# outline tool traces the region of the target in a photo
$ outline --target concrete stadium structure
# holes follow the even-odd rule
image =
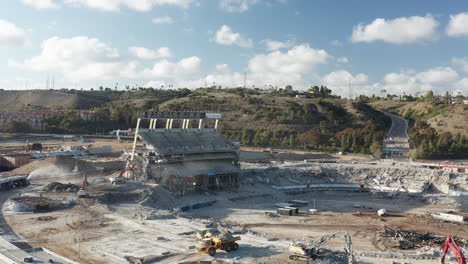
[[[202,191],[214,189],[238,188],[240,171],[239,158],[239,145],[226,140],[222,134],[217,131],[217,124],[222,115],[215,113],[187,112],[172,112],[170,113],[149,113],[141,114],[136,130],[134,146],[132,153],[133,164],[141,170],[140,178],[147,181],[159,183],[171,190],[184,193],[188,191]],[[144,145],[140,155],[136,156],[136,142],[137,138],[143,141]],[[150,125],[148,129],[141,129],[139,125],[143,119],[150,119]],[[214,129],[205,128],[205,124],[210,120],[214,121],[215,125]],[[165,128],[157,128],[158,119],[165,122]],[[190,128],[190,123],[195,120],[199,122],[197,128]],[[182,124],[182,128],[172,128],[175,120]]]

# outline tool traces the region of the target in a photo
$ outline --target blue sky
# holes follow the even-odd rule
[[[230,87],[243,85],[245,72],[248,86],[265,87],[291,85],[299,89],[305,89],[311,85],[327,85],[340,95],[347,96],[349,84],[353,87],[353,94],[380,94],[382,90],[397,94],[413,94],[433,90],[437,93],[450,92],[468,94],[468,1],[393,1],[281,0],[10,0],[0,2],[0,89],[44,89],[52,86],[53,78],[55,88],[67,87],[88,89],[102,85],[112,87],[119,82],[119,88],[130,85],[197,88],[207,83]]]

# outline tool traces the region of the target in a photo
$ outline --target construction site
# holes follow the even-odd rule
[[[374,160],[364,155],[253,148],[245,148],[228,140],[217,130],[222,114],[205,112],[145,112],[139,114],[134,134],[128,137],[107,137],[72,140],[55,137],[31,138],[12,138],[2,141],[0,147],[0,164],[10,169],[0,174],[2,212],[0,216],[0,263],[146,263],[389,263],[441,263],[465,263],[468,246],[468,183],[467,164],[461,161],[456,164],[411,163],[402,157]],[[395,127],[388,136],[396,146],[407,148],[407,127]],[[27,145],[41,142],[42,150],[33,150]],[[17,162],[11,157],[22,157]]]

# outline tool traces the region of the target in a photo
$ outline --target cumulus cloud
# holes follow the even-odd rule
[[[142,47],[130,47],[129,50],[132,55],[140,59],[147,60],[153,60],[161,58],[167,58],[171,57],[171,52],[169,48],[167,47],[162,47],[157,50],[152,50]]]
[[[349,63],[349,59],[346,57],[339,57],[337,60],[338,62],[344,64]]]
[[[250,39],[245,38],[239,33],[233,32],[231,28],[227,25],[223,25],[215,34],[215,42],[222,45],[235,45],[246,48],[250,48],[253,47],[253,41]]]
[[[285,52],[275,51],[264,54],[258,54],[251,58],[246,69],[246,85],[250,87],[254,86],[259,87],[263,87],[292,85],[297,89],[305,87],[309,85],[305,79],[305,75],[308,78],[315,75],[318,65],[325,64],[332,58],[325,50],[314,49],[305,44],[295,46]],[[208,75],[204,78],[192,80],[178,81],[179,87],[200,87],[204,86],[205,80],[210,85],[216,84],[225,87],[238,87],[244,85],[244,72],[231,72],[227,64],[218,64],[216,73]]]
[[[360,24],[355,26],[351,37],[351,42],[369,42],[382,41],[394,44],[401,44],[412,43],[425,40],[433,39],[437,28],[440,23],[430,15],[423,16],[425,17],[418,16],[406,17],[402,17],[391,20],[386,20],[383,18],[377,18],[371,23],[367,25]]]
[[[243,12],[247,11],[250,7],[251,6],[261,1],[258,0],[221,0],[220,3],[220,7],[224,10],[228,12]]]
[[[457,85],[455,85],[459,78],[458,72],[449,67],[435,67],[422,72],[410,72],[390,73],[386,74],[383,81],[382,88],[393,94],[417,94],[415,93],[423,94],[427,91],[432,90],[438,94],[442,94],[453,89]]]
[[[196,74],[200,72],[201,59],[195,56],[185,58],[176,63],[165,60],[160,61],[154,64],[153,68],[147,68],[142,71],[141,77],[146,79],[165,78],[181,78]]]
[[[224,72],[228,72],[230,71],[229,66],[228,64],[220,64],[216,65],[216,67],[217,71]]]
[[[84,7],[99,9],[107,11],[117,11],[124,7],[138,11],[148,11],[157,6],[166,5],[170,5],[179,7],[184,8],[188,8],[195,0],[62,0],[67,4],[74,6],[86,6]]]
[[[359,90],[359,94],[368,94],[372,93],[370,84],[368,86],[368,75],[361,73],[355,75],[345,70],[338,70],[340,71],[335,71],[328,74],[322,77],[322,83],[332,89],[333,93],[345,97],[349,97],[349,91],[350,83],[354,90]],[[357,95],[353,93],[353,97]]]
[[[10,22],[3,20],[0,19],[0,46],[10,46],[12,47],[23,46],[28,42],[28,38],[25,29],[22,28]]]
[[[304,44],[295,46],[286,52],[276,51],[266,54],[259,54],[252,58],[249,63],[249,68],[252,73],[261,73],[284,74],[303,74],[312,70],[317,64],[325,64],[332,57],[324,50],[319,50],[311,48],[308,44]]]
[[[461,13],[459,14],[450,16],[450,20],[446,30],[447,35],[454,37],[464,36],[468,36],[468,13]]]
[[[263,41],[265,44],[268,51],[272,51],[277,50],[290,48],[295,45],[293,44],[295,43],[290,40],[289,40],[285,42],[270,40],[268,39]]]
[[[418,73],[416,76],[417,79],[423,83],[435,84],[444,83],[455,81],[458,77],[458,73],[456,71],[449,67],[436,67],[424,72]]]
[[[24,4],[35,8],[38,9],[45,9],[58,8],[58,5],[51,0],[21,0]]]
[[[125,56],[121,56],[118,50],[105,43],[95,38],[90,38],[86,36],[77,36],[79,37],[66,38],[53,37],[43,42],[41,54],[23,62],[8,61],[11,67],[18,67],[27,68],[36,71],[52,71],[61,72],[67,81],[108,80],[120,78],[139,79],[169,78],[190,76],[190,75],[199,71],[201,60],[197,57],[189,57],[176,62],[171,62],[167,60],[158,61],[150,68],[145,68],[141,66],[139,61],[126,61]],[[133,50],[140,59],[147,59],[152,56],[169,55],[163,50],[159,49],[158,51],[142,50],[137,48]]]
[[[452,63],[459,66],[464,72],[468,73],[468,57],[463,57],[465,58],[454,58],[452,59]]]
[[[153,18],[152,21],[155,24],[172,24],[174,22],[172,18],[168,16],[164,16],[164,17]]]

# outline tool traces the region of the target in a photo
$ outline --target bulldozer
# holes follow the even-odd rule
[[[217,250],[223,250],[227,252],[235,251],[239,248],[239,244],[235,242],[241,240],[241,236],[234,237],[230,232],[226,232],[221,234],[217,237],[211,235],[216,232],[210,231],[204,231],[197,233],[197,244],[199,244],[196,251],[198,253],[207,253],[211,256],[215,255]]]
[[[332,254],[334,253],[325,252],[321,246],[327,241],[339,237],[343,237],[345,241],[345,246],[344,250],[348,257],[348,264],[354,264],[354,256],[353,254],[351,237],[348,232],[338,232],[332,234],[323,236],[319,240],[315,241],[297,241],[293,242],[289,249],[290,254],[289,257],[290,260],[303,262],[310,263],[314,263],[317,258]]]

